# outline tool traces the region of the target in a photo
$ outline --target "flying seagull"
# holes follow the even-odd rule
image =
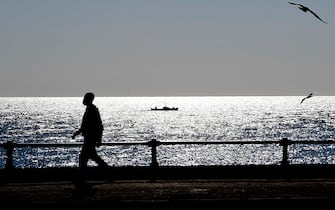
[[[291,2],[287,2],[290,4],[299,6],[299,9],[303,11],[304,12],[309,12],[311,13],[317,18],[324,23],[328,23],[326,22],[320,18],[317,14],[307,7],[301,4]]]
[[[311,93],[305,97],[301,100],[300,104],[304,102],[303,101],[307,99],[312,97],[314,93],[313,92]]]

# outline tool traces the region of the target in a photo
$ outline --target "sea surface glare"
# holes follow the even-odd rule
[[[205,141],[278,141],[282,139],[319,141],[324,140],[334,140],[335,104],[335,96],[315,96],[306,100],[301,104],[299,103],[304,96],[233,96],[231,97],[96,97],[94,104],[99,108],[104,126],[103,142],[145,142],[155,139],[162,142],[169,141],[179,142],[190,141],[194,142]],[[85,107],[82,103],[82,97],[0,97],[0,144],[9,141],[16,143],[65,143],[82,142],[82,135],[72,140],[71,135],[79,128]],[[282,156],[282,147],[277,144],[210,144],[206,145],[186,144],[178,145],[161,145],[157,147],[157,159],[160,165],[188,166],[193,165],[234,165],[257,164],[280,164]],[[67,166],[77,166],[80,147],[21,147],[15,149],[13,154],[14,166],[20,168],[34,167],[32,168]],[[128,165],[141,166],[151,165],[151,148],[146,145],[115,145],[98,147],[99,154],[112,166],[124,166]],[[335,163],[335,152],[333,144],[298,144],[289,146],[289,161],[296,164],[301,163],[322,164]],[[178,111],[151,111],[151,108],[164,106],[179,107]],[[6,152],[5,148],[0,148],[0,168],[5,168]],[[94,161],[88,164],[95,165]]]

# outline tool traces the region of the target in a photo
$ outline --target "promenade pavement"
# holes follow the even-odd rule
[[[69,207],[110,206],[115,208],[122,207],[181,206],[214,207],[219,207],[226,204],[238,205],[248,201],[248,205],[253,204],[264,204],[265,201],[275,202],[282,205],[284,201],[297,201],[305,204],[311,201],[327,205],[335,199],[335,180],[329,179],[300,179],[296,180],[274,179],[225,179],[223,180],[172,180],[174,181],[158,180],[154,181],[142,180],[104,181],[95,181],[87,182],[84,187],[78,188],[73,182],[52,182],[30,183],[11,183],[1,184],[0,189],[0,200],[1,206],[8,208],[27,207]]]

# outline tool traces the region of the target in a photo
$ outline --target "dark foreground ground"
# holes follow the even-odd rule
[[[88,183],[89,187],[80,190],[76,189],[73,183],[62,182],[44,183],[30,183],[8,184],[0,187],[0,200],[1,206],[14,207],[46,207],[50,206],[69,207],[108,206],[119,207],[123,206],[125,207],[134,206],[138,207],[159,206],[215,206],[230,204],[238,205],[243,203],[237,203],[247,201],[251,204],[261,204],[267,201],[276,202],[293,201],[306,203],[312,201],[318,201],[325,205],[335,200],[335,180],[293,180],[289,181],[281,180],[208,180],[159,181],[153,182],[136,180],[132,181],[126,181],[104,182],[92,182]]]
[[[332,207],[335,200],[335,180],[333,167],[301,167],[282,170],[275,168],[240,168],[202,168],[195,169],[171,168],[156,172],[155,179],[141,179],[150,172],[151,176],[153,171],[138,169],[127,169],[118,171],[114,169],[98,170],[93,169],[88,172],[88,179],[84,185],[77,185],[77,171],[73,169],[54,169],[45,171],[41,170],[20,170],[8,173],[0,173],[2,181],[0,185],[0,206],[8,208],[13,207],[62,207],[74,207],[79,208],[99,206],[117,208],[131,207],[135,209],[145,207],[196,207],[208,209],[219,208],[224,206],[235,207],[246,204],[250,207],[254,205],[267,205],[271,208],[282,206],[289,200],[303,205],[314,204]],[[111,179],[105,179],[112,176],[112,174],[116,175]],[[132,177],[141,177],[136,180]]]
[[[282,204],[287,201],[294,201],[303,204],[313,201],[325,206],[332,206],[335,199],[335,180],[293,180],[289,181],[281,180],[216,180],[164,181],[150,182],[138,180],[134,181],[96,182],[86,183],[90,186],[85,189],[76,189],[73,183],[62,182],[44,183],[30,183],[8,184],[0,187],[0,202],[2,207],[76,207],[92,207],[96,206],[125,207],[153,207],[184,206],[207,207],[216,207],[227,204],[236,206],[247,203],[250,204],[264,204],[271,200],[271,208],[278,204]]]

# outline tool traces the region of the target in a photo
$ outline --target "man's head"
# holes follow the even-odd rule
[[[83,104],[86,105],[92,104],[92,103],[94,99],[94,94],[90,92],[89,92],[85,94],[83,100]]]

